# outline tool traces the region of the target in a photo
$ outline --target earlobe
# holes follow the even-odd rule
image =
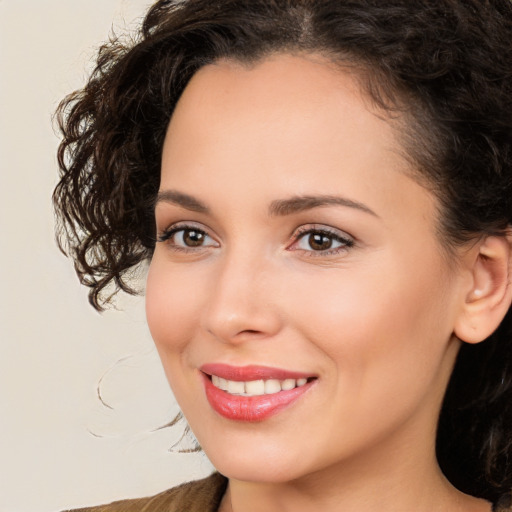
[[[507,236],[488,236],[470,251],[468,266],[471,276],[471,288],[465,295],[465,299],[461,313],[457,319],[454,331],[455,335],[461,340],[468,343],[478,343],[489,337],[499,325],[507,312],[512,301],[511,270],[511,239]]]

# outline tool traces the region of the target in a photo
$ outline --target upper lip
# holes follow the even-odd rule
[[[272,367],[256,365],[234,366],[222,363],[208,363],[203,365],[199,368],[202,372],[208,375],[215,375],[224,379],[234,381],[243,381],[266,380],[274,379],[279,380],[291,379],[310,378],[315,377],[314,374]]]

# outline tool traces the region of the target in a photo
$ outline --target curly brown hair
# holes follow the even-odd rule
[[[503,234],[512,222],[512,1],[506,0],[303,0],[160,0],[150,9],[136,38],[127,42],[114,37],[99,50],[97,64],[86,86],[66,98],[59,107],[58,118],[63,137],[57,156],[62,175],[53,197],[59,223],[57,230],[61,250],[73,257],[80,280],[90,288],[90,303],[100,311],[109,300],[107,285],[134,294],[129,279],[132,269],[152,256],[155,244],[154,202],[159,187],[161,151],[168,123],[181,93],[196,70],[223,57],[251,63],[275,51],[318,52],[343,65],[354,66],[369,97],[388,112],[399,111],[407,121],[402,133],[404,149],[418,171],[418,179],[437,195],[441,206],[440,234],[451,248],[481,234]],[[438,460],[445,474],[460,490],[495,502],[508,499],[512,485],[512,314],[510,310],[498,330],[482,344],[462,346],[444,402],[438,429]]]

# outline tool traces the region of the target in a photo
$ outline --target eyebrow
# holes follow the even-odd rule
[[[344,197],[328,195],[312,196],[307,195],[303,196],[295,196],[288,199],[275,200],[271,202],[268,213],[272,216],[283,216],[295,214],[300,212],[319,207],[335,205],[353,208],[369,214],[378,218],[379,216],[372,210],[364,204]],[[155,206],[160,202],[164,202],[176,205],[191,211],[202,213],[209,213],[210,209],[203,203],[191,195],[174,190],[165,190],[158,193],[155,202]]]
[[[281,200],[276,200],[271,203],[269,210],[271,215],[276,216],[283,216],[297,213],[319,207],[335,205],[353,208],[362,211],[378,218],[379,217],[375,212],[365,205],[361,203],[344,197],[328,195],[314,196],[305,195],[307,196],[296,196],[289,199]]]
[[[155,202],[155,206],[160,202],[164,202],[174,204],[178,206],[182,207],[188,210],[200,213],[208,213],[209,209],[206,205],[197,199],[190,195],[180,192],[173,190],[166,190],[158,192]]]

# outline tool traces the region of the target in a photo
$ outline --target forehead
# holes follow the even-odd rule
[[[226,100],[228,96],[231,104],[246,103],[248,95],[262,106],[282,107],[277,110],[288,110],[290,106],[297,107],[299,103],[311,104],[312,108],[318,108],[333,100],[340,101],[339,91],[344,89],[344,94],[350,93],[356,101],[363,100],[357,81],[357,75],[318,54],[296,54],[276,53],[251,63],[245,63],[230,59],[221,59],[198,70],[187,86],[178,104],[178,109],[185,105],[190,108],[190,96],[193,96],[193,103],[199,107],[205,107],[213,100]]]
[[[163,150],[161,188],[177,188],[184,192],[206,194],[226,203],[240,202],[239,212],[247,203],[246,190],[258,188],[258,193],[248,197],[253,203],[258,198],[267,204],[275,199],[296,195],[340,193],[361,202],[367,199],[379,203],[385,198],[390,200],[385,207],[406,201],[407,188],[418,188],[417,183],[410,179],[410,162],[402,156],[403,150],[398,141],[396,130],[382,112],[375,112],[361,89],[357,77],[317,55],[295,55],[277,54],[249,66],[227,60],[203,67],[193,77],[179,101],[170,123]],[[426,201],[431,201],[430,195],[421,187]]]
[[[356,70],[336,64],[317,54],[283,54],[277,53],[251,64],[224,59],[203,67],[193,76],[179,100],[170,124],[171,130],[178,117],[181,122],[185,116],[192,122],[198,121],[200,117],[221,112],[223,117],[217,119],[225,126],[230,122],[241,122],[243,117],[250,115],[252,121],[269,124],[288,120],[294,113],[303,120],[300,126],[304,126],[317,114],[327,121],[326,113],[330,111],[335,115],[341,115],[341,119],[351,117],[353,121],[359,120],[363,122],[370,117],[380,117],[385,134],[390,131],[386,125],[390,122],[383,111],[378,112],[373,108],[367,95],[362,92]]]
[[[371,145],[376,143],[392,152],[401,151],[393,128],[382,112],[374,112],[367,97],[361,91],[357,77],[318,55],[299,55],[276,54],[249,66],[230,60],[223,60],[201,68],[193,77],[180,98],[171,120],[165,142],[166,152],[177,158],[182,154],[179,148],[192,143],[196,146],[195,156],[198,160],[207,156],[213,161],[212,146],[224,151],[231,145],[244,143],[258,155],[275,150],[285,157],[290,146],[295,154],[298,140],[304,149],[320,153],[333,144],[340,144],[342,138],[350,136],[354,155],[359,151],[366,152]],[[208,149],[208,155],[200,155],[203,147]],[[363,137],[351,137],[362,133]]]

